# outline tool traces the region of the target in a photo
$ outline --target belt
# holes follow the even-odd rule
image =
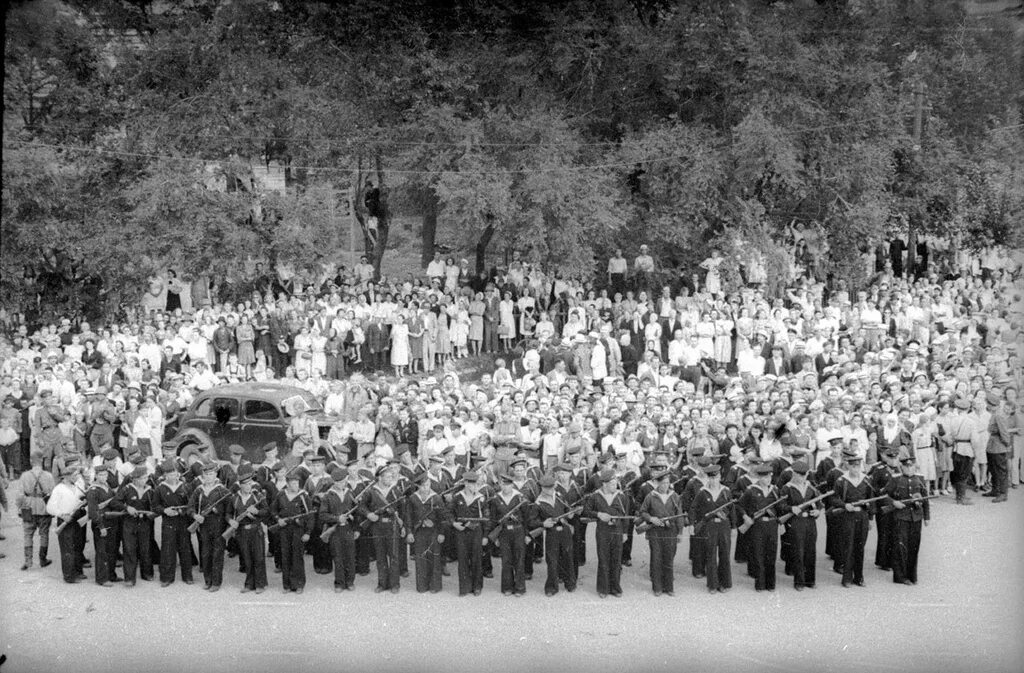
[[[241,529],[244,530],[250,530],[258,527],[259,524],[244,524],[238,527]]]
[[[965,443],[970,444],[972,440],[968,439],[959,439],[955,440],[956,443],[961,444]]]
[[[762,517],[758,520],[761,521],[768,522],[777,520],[776,517],[770,517],[764,516],[766,517]]]
[[[392,522],[392,518],[383,518],[383,517],[378,519],[378,523],[390,523]]]

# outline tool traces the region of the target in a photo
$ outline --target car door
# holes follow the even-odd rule
[[[203,418],[204,428],[214,445],[217,455],[222,458],[227,457],[227,448],[232,444],[240,443],[242,427],[239,400],[233,397],[214,395],[209,400],[209,404],[203,406],[206,413]]]
[[[260,453],[260,448],[269,442],[276,442],[283,454],[285,446],[285,428],[281,410],[271,401],[260,399],[245,399],[242,405],[241,432],[241,439],[240,443],[246,450],[246,455],[250,460],[259,462],[264,459]]]

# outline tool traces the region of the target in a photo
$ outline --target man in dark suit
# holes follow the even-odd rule
[[[483,347],[486,352],[497,352],[499,344],[498,337],[498,327],[500,318],[499,311],[499,305],[500,299],[494,287],[489,285],[485,294],[485,310],[483,316],[484,321],[483,330],[484,342]]]
[[[823,346],[822,352],[815,357],[815,367],[818,373],[819,384],[824,380],[825,376],[824,370],[837,364],[835,357],[835,350],[830,342],[826,342]]]

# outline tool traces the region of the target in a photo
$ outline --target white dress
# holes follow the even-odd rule
[[[391,332],[391,364],[395,366],[407,366],[409,363],[410,352],[409,339],[409,326],[405,323],[392,325]]]

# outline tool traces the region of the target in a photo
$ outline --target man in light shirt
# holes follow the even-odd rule
[[[613,291],[620,292],[624,289],[628,271],[628,263],[626,259],[622,254],[622,249],[616,249],[615,254],[609,259],[607,269],[608,282]]]

